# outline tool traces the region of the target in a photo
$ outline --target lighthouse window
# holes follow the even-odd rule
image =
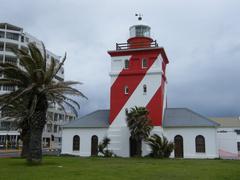
[[[146,59],[142,59],[142,68],[147,68],[147,60]]]
[[[125,86],[124,89],[124,93],[127,94],[129,93],[129,89],[128,86]]]
[[[124,69],[128,69],[129,67],[129,60],[126,59],[124,62]]]
[[[145,83],[143,86],[143,94],[146,94],[147,92],[147,87]]]

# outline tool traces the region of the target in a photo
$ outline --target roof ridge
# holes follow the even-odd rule
[[[209,122],[212,122],[210,123],[217,125],[215,126],[220,126],[220,124],[202,115],[188,108],[185,108],[186,110],[196,115],[201,117]]]
[[[96,110],[88,114],[82,116],[77,119],[78,120],[79,120],[83,118],[87,117],[99,111],[109,111],[109,109],[100,109]]]

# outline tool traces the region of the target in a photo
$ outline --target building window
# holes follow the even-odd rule
[[[236,134],[239,135],[240,135],[240,129],[235,129]]]
[[[5,50],[9,52],[12,52],[13,47],[14,49],[18,49],[18,45],[10,43],[6,43],[6,45]]]
[[[205,153],[205,138],[201,135],[197,135],[199,136],[196,136],[195,140],[196,148],[196,152],[199,153]]]
[[[51,133],[52,131],[52,124],[47,124],[47,129],[46,129],[48,133]]]
[[[58,126],[56,125],[54,125],[54,133],[57,133],[58,131]]]
[[[4,49],[4,44],[2,42],[0,45],[0,51],[3,51]],[[2,54],[1,56],[3,57]],[[2,58],[1,57],[1,59],[2,59]]]
[[[59,114],[59,120],[63,120],[62,121],[64,120],[64,115],[63,114]]]
[[[76,134],[73,138],[73,151],[79,151],[80,149],[80,137],[77,135]]]
[[[24,36],[21,36],[21,42],[24,42]]]
[[[124,89],[124,93],[127,94],[129,93],[129,89],[128,86],[125,86]]]
[[[128,69],[129,67],[129,60],[126,59],[124,62],[124,69]]]
[[[15,91],[15,86],[13,85],[3,85],[3,91]]]
[[[69,116],[69,120],[70,122],[75,119],[74,118],[73,116]]]
[[[147,68],[148,64],[147,66],[147,60],[146,59],[142,59],[142,68]]]
[[[27,47],[21,46],[21,51],[22,49],[25,53],[29,53],[29,51]]]
[[[15,33],[13,33],[7,32],[6,37],[7,35],[7,39],[17,40],[18,42],[19,38],[19,35]]]
[[[2,31],[0,31],[0,38],[4,38],[5,37],[5,33]]]
[[[12,65],[17,65],[17,58],[12,56],[6,56],[5,59],[5,63],[14,64]]]
[[[237,146],[239,153],[240,151],[240,142],[237,142]]]
[[[147,92],[147,87],[145,83],[143,86],[143,94],[146,94]]]

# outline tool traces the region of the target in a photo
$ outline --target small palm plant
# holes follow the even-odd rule
[[[27,157],[28,163],[40,163],[42,158],[42,132],[46,122],[46,115],[49,104],[52,103],[57,104],[64,109],[66,105],[70,107],[75,114],[77,114],[76,107],[80,109],[78,102],[68,96],[74,95],[86,98],[82,92],[71,86],[79,84],[79,82],[71,81],[57,81],[55,78],[62,67],[66,59],[66,53],[61,63],[57,63],[52,57],[50,64],[47,65],[46,51],[44,45],[42,52],[34,43],[29,43],[28,48],[29,52],[19,49],[12,49],[18,58],[20,66],[8,63],[0,63],[0,72],[4,74],[4,78],[0,79],[0,83],[4,85],[12,85],[17,86],[17,89],[11,93],[0,95],[0,104],[3,110],[6,106],[16,105],[18,108],[17,102],[26,102],[26,108],[27,116],[21,120],[24,121],[23,126],[27,126],[27,130],[29,130],[29,151]]]
[[[131,136],[131,138],[135,140],[136,142],[136,154],[139,158],[140,157],[142,153],[141,146],[142,141],[147,139],[148,138],[153,127],[152,126],[150,123],[150,119],[148,117],[149,112],[148,111],[145,107],[137,107],[137,106],[135,107],[130,109],[130,111],[129,113],[127,109],[126,112],[126,117],[127,124],[129,128]]]
[[[149,155],[150,157],[159,158],[168,158],[171,154],[174,148],[174,146],[173,142],[169,142],[165,136],[162,136],[162,137],[156,134],[153,134],[152,136],[148,138],[147,142],[151,149],[151,153]]]
[[[108,145],[109,145],[111,140],[109,139],[111,138],[106,137],[105,136],[98,146],[98,150],[102,155],[103,153],[104,157],[111,157],[115,154],[110,150],[108,149]]]

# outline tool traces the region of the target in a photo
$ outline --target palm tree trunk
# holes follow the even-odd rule
[[[29,151],[27,159],[27,162],[30,164],[40,164],[42,160],[42,134],[44,126],[46,123],[46,115],[48,106],[48,102],[46,97],[39,97],[39,100],[36,106],[35,112],[33,114],[30,119],[29,128],[30,126],[30,134],[29,147]]]
[[[28,163],[33,164],[40,164],[42,160],[42,134],[44,126],[46,122],[46,110],[42,111],[38,111],[34,113],[30,121],[30,130],[29,149],[29,153],[27,159]]]
[[[137,140],[137,152],[136,153],[137,157],[141,157],[142,155],[142,141],[141,140]]]
[[[42,159],[42,133],[46,120],[46,111],[40,112],[42,111],[38,111],[34,113],[30,121],[30,132],[29,147],[29,151],[27,159],[28,163],[33,164],[40,164]]]
[[[29,129],[24,129],[23,127],[21,134],[22,144],[23,142],[22,146],[21,157],[23,158],[27,158],[29,151],[29,145],[30,137],[30,133]]]
[[[40,164],[42,160],[42,132],[43,128],[31,128],[30,138],[29,145],[29,151],[27,159],[28,163],[33,164]]]

